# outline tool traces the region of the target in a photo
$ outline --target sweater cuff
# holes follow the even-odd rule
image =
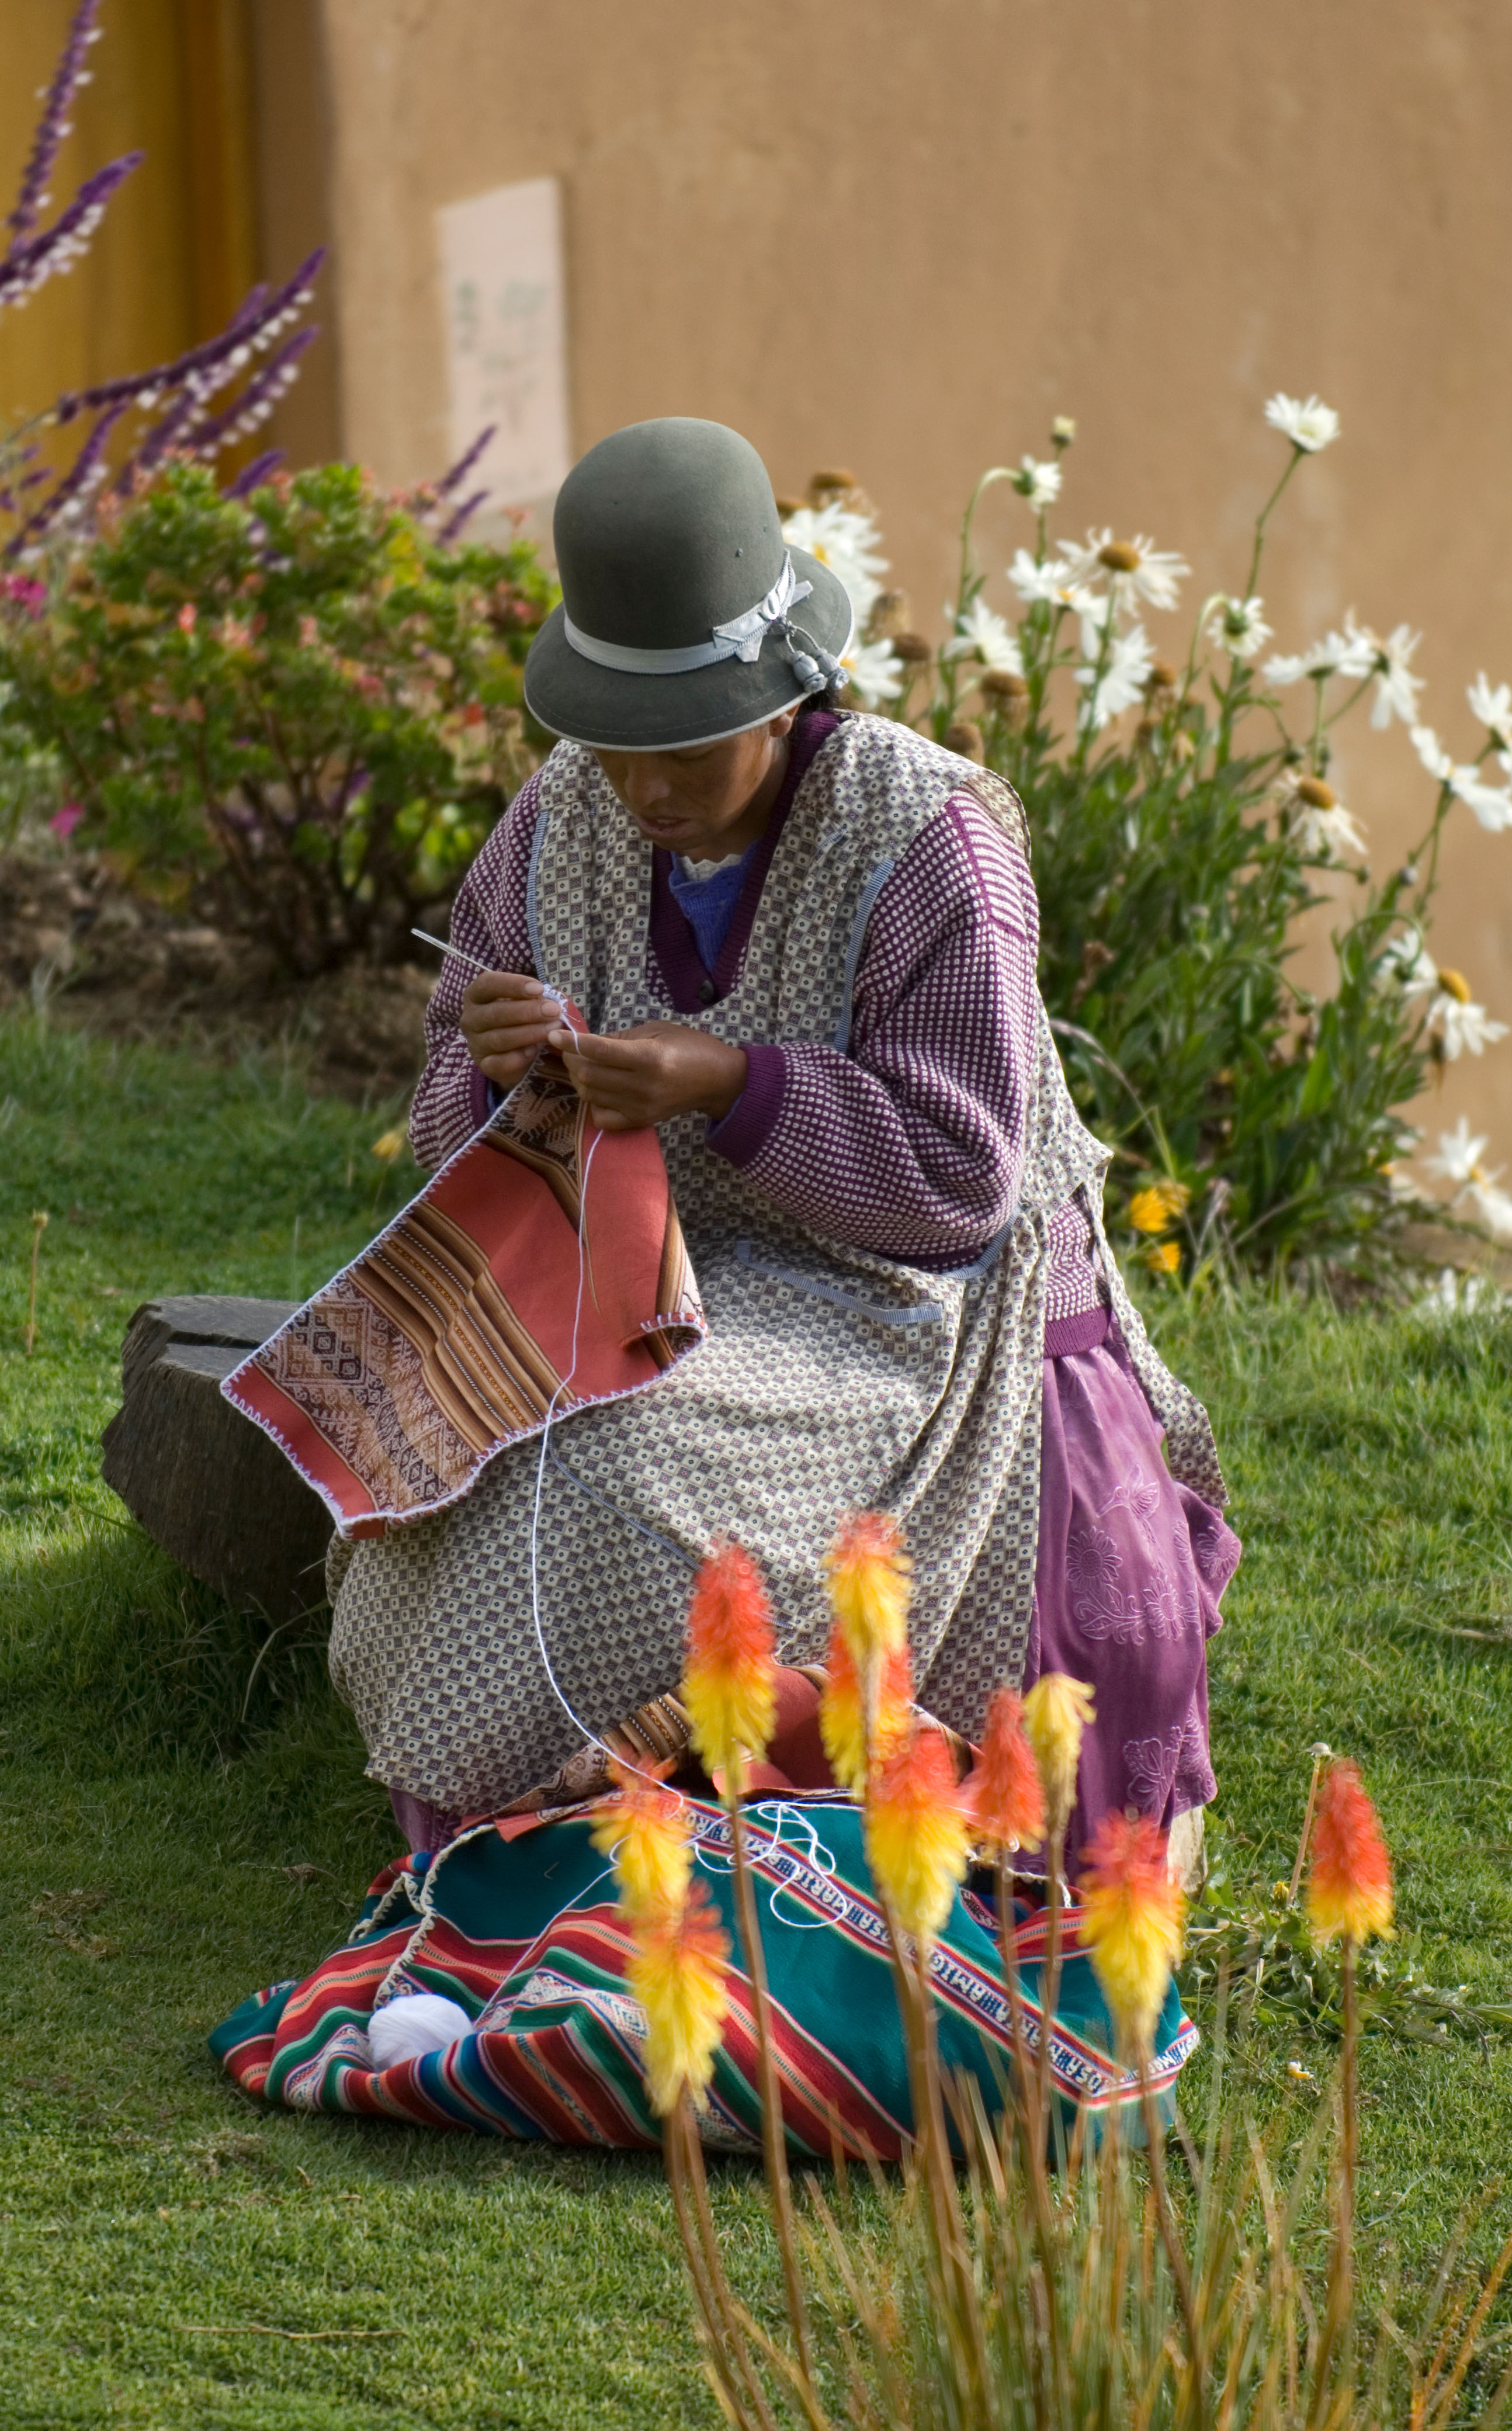
[[[786,1060],[783,1048],[771,1045],[745,1046],[748,1067],[747,1083],[726,1115],[707,1128],[705,1143],[732,1165],[744,1168],[752,1164],[767,1143],[780,1114],[786,1078]]]
[[[474,1132],[484,1125],[502,1099],[500,1095],[481,1070],[474,1064],[469,1077],[469,1108],[471,1132]]]

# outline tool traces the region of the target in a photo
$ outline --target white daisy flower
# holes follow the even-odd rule
[[[1474,1182],[1495,1181],[1500,1173],[1486,1175],[1479,1161],[1487,1145],[1488,1135],[1470,1135],[1468,1118],[1462,1115],[1454,1132],[1439,1133],[1439,1153],[1424,1160],[1425,1171],[1462,1186]]]
[[[1461,1314],[1500,1312],[1507,1306],[1507,1298],[1485,1278],[1474,1274],[1464,1279],[1462,1285],[1453,1267],[1443,1267],[1436,1284],[1416,1303],[1413,1313],[1421,1319],[1438,1320]],[[1507,1209],[1512,1214],[1512,1200],[1506,1201]],[[1504,1194],[1495,1193],[1498,1199]]]
[[[1099,532],[1089,529],[1084,545],[1060,543],[1072,580],[1086,585],[1106,577],[1111,597],[1122,612],[1130,612],[1138,598],[1162,611],[1177,606],[1180,580],[1190,573],[1189,565],[1176,553],[1157,550],[1143,535],[1127,542],[1116,540],[1110,527]]]
[[[1435,729],[1422,724],[1410,728],[1410,740],[1425,771],[1441,783],[1450,781],[1454,774],[1454,765],[1450,755],[1439,743]]]
[[[874,709],[883,701],[898,697],[904,687],[904,666],[889,638],[869,643],[854,640],[839,657],[850,678],[850,687],[868,709]]]
[[[1025,604],[1044,602],[1083,614],[1094,603],[1092,595],[1072,578],[1070,567],[1060,559],[1052,557],[1038,562],[1027,549],[1021,547],[1006,570],[1008,578]]]
[[[1339,676],[1356,681],[1372,673],[1376,654],[1373,641],[1346,621],[1346,632],[1332,631],[1299,655],[1271,657],[1263,670],[1267,680],[1281,688],[1305,678]]]
[[[1360,670],[1375,677],[1376,695],[1371,713],[1371,726],[1379,730],[1388,727],[1394,714],[1411,729],[1417,719],[1417,699],[1424,681],[1409,673],[1410,661],[1421,638],[1403,623],[1384,639],[1368,628],[1357,625],[1352,611],[1345,617],[1345,638],[1356,659],[1368,661]]]
[[[851,599],[857,628],[864,626],[881,592],[881,578],[889,563],[879,552],[880,532],[872,518],[837,500],[817,509],[802,506],[788,517],[782,526],[784,541],[820,560],[841,581]]]
[[[1058,497],[1062,484],[1062,469],[1057,461],[1038,461],[1026,453],[1022,460],[1020,469],[1010,477],[1012,486],[1037,512],[1042,511]]]
[[[1467,690],[1467,696],[1472,715],[1488,729],[1493,743],[1504,752],[1512,743],[1512,685],[1504,683],[1492,690],[1483,671]]]
[[[1512,824],[1512,789],[1488,783],[1473,763],[1454,763],[1431,728],[1417,725],[1410,729],[1410,738],[1424,769],[1440,783],[1448,784],[1455,797],[1470,809],[1487,831],[1498,832]],[[1509,755],[1500,755],[1503,766],[1512,775]]]
[[[973,654],[984,666],[1022,677],[1024,671],[1019,643],[1007,621],[978,596],[957,620],[956,633],[946,648],[946,655],[955,659]]]
[[[1512,826],[1512,788],[1496,786],[1487,782],[1473,765],[1455,765],[1448,780],[1455,797],[1470,809],[1486,830],[1494,833]]]
[[[1272,634],[1272,629],[1264,622],[1262,613],[1263,602],[1257,595],[1245,598],[1226,597],[1219,602],[1206,627],[1207,639],[1237,662],[1248,662],[1254,659]]]
[[[1467,1194],[1487,1230],[1499,1240],[1512,1239],[1512,1196],[1496,1186],[1492,1180],[1473,1182]],[[1506,1305],[1504,1295],[1496,1294],[1491,1304],[1499,1308]]]
[[[1383,949],[1378,967],[1382,977],[1395,981],[1408,998],[1430,993],[1438,987],[1437,967],[1418,930],[1410,929]]]
[[[1330,857],[1344,851],[1364,852],[1365,837],[1353,814],[1338,800],[1333,789],[1321,779],[1295,770],[1286,770],[1274,787],[1278,806],[1287,819],[1290,836],[1308,858]]]
[[[1303,402],[1279,392],[1265,404],[1265,419],[1291,442],[1301,453],[1317,453],[1330,445],[1340,434],[1339,415],[1314,394]]]
[[[1427,1018],[1429,1028],[1436,1031],[1445,1061],[1455,1061],[1465,1050],[1479,1056],[1487,1047],[1508,1035],[1508,1025],[1490,1019],[1484,1007],[1470,1000],[1469,985],[1461,974],[1449,968],[1437,971],[1438,993],[1430,1004]]]
[[[1100,675],[1096,662],[1103,649],[1103,638],[1094,621],[1084,620],[1083,636],[1088,663],[1077,669],[1075,681],[1088,689],[1079,722],[1092,732],[1099,732],[1112,717],[1136,705],[1143,696],[1155,656],[1140,624],[1135,624],[1122,633],[1114,635]],[[1089,625],[1091,646],[1087,648]]]

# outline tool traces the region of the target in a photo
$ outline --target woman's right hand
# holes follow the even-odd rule
[[[546,997],[538,979],[500,971],[474,976],[464,991],[459,1024],[474,1064],[490,1081],[502,1089],[511,1088],[522,1079],[553,1029],[560,1025],[560,1008]]]

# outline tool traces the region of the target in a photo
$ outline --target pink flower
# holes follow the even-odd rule
[[[0,595],[16,602],[35,620],[42,614],[46,600],[46,586],[41,580],[20,575],[10,575],[0,580]]]
[[[51,817],[48,822],[49,829],[61,839],[66,841],[86,814],[83,806],[71,801],[63,804]]]

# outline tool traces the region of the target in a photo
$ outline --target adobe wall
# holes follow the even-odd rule
[[[770,0],[758,9],[731,0],[323,0],[332,94],[343,442],[395,481],[439,468],[448,448],[433,211],[499,183],[554,173],[565,181],[574,445],[641,415],[690,411],[735,422],[761,447],[779,489],[799,489],[816,462],[853,465],[879,505],[895,565],[925,623],[945,593],[961,500],[980,467],[1042,445],[1054,411],[1079,417],[1061,528],[1140,530],[1193,561],[1189,599],[1241,578],[1249,522],[1284,457],[1260,417],[1268,393],[1319,391],[1342,412],[1345,440],[1304,471],[1279,521],[1267,593],[1283,645],[1297,648],[1353,604],[1370,623],[1423,627],[1424,711],[1464,757],[1474,742],[1462,688],[1478,668],[1512,677],[1512,542],[1506,483],[1512,380],[1511,11],[1488,0]],[[1512,834],[1493,839],[1455,813],[1436,943],[1496,1014],[1512,1020]],[[1375,738],[1354,729],[1337,772],[1383,863],[1425,815],[1430,791],[1400,732]],[[1429,1120],[1470,1111],[1512,1158],[1512,1041],[1452,1075]],[[1027,533],[1023,508],[999,490],[982,519],[990,564]]]

